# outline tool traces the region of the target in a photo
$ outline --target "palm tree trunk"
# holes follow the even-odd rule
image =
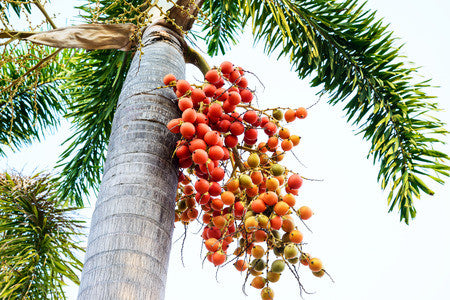
[[[142,38],[143,45],[141,57],[138,50],[135,55],[122,90],[114,118],[104,173],[92,221],[78,299],[163,299],[173,230],[175,197],[177,182],[177,169],[172,159],[176,137],[167,130],[165,125],[169,120],[179,116],[179,111],[173,100],[175,96],[172,90],[167,88],[154,90],[157,86],[162,86],[162,77],[170,72],[178,78],[184,78],[185,65],[180,44],[171,31],[162,26],[152,26],[145,31]]]

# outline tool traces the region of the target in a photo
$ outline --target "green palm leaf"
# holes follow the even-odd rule
[[[57,196],[57,181],[45,175],[38,175],[31,177],[23,177],[6,174],[0,174],[0,299],[65,299],[63,288],[67,279],[79,285],[79,280],[76,272],[81,270],[82,263],[74,254],[83,250],[78,244],[77,238],[80,234],[81,222],[73,219],[73,208],[64,207],[63,203]]]
[[[74,134],[65,142],[68,146],[60,158],[59,165],[62,169],[60,176],[61,183],[60,187],[61,197],[74,202],[79,206],[83,206],[83,197],[89,193],[89,189],[97,190],[101,177],[105,156],[105,152],[109,139],[112,122],[119,95],[131,61],[131,53],[112,50],[104,50],[100,51],[83,52],[75,56],[70,67],[72,71],[68,76],[66,90],[70,97],[67,106],[68,113],[66,117],[72,120]]]
[[[429,86],[427,81],[416,82],[416,69],[407,66],[402,58],[387,26],[376,20],[375,13],[365,9],[354,0],[341,2],[326,0],[283,1],[260,1],[244,0],[239,3],[242,11],[247,16],[243,24],[251,20],[255,38],[264,42],[266,53],[277,52],[290,58],[293,66],[301,79],[312,75],[311,86],[323,86],[323,93],[330,93],[329,103],[334,104],[346,102],[345,110],[349,119],[359,126],[364,138],[371,142],[370,154],[380,165],[379,178],[383,189],[389,186],[391,191],[388,198],[390,212],[397,206],[400,211],[400,219],[408,223],[416,214],[413,202],[423,192],[433,194],[422,179],[429,179],[442,183],[443,181],[437,175],[449,176],[448,155],[434,149],[436,144],[442,143],[443,135],[447,134],[443,123],[432,116],[438,109],[437,104],[432,102],[425,91]]]

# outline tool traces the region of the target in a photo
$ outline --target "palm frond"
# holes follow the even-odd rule
[[[45,175],[38,175],[31,177],[24,177],[2,173],[0,177],[0,299],[66,299],[63,289],[67,279],[79,285],[79,280],[76,272],[81,271],[82,263],[77,257],[77,253],[84,250],[77,244],[82,222],[74,219],[73,208],[64,207],[57,195],[57,181]]]
[[[355,0],[338,1],[320,0],[286,1],[288,0],[266,1],[240,0],[241,9],[246,15],[245,21],[250,20],[256,40],[264,41],[266,53],[275,52],[290,57],[293,67],[301,78],[312,76],[311,85],[324,87],[322,93],[330,93],[330,104],[346,103],[345,110],[349,120],[358,125],[365,139],[371,142],[370,156],[380,164],[379,177],[382,188],[390,187],[390,193],[388,197],[389,212],[397,206],[400,212],[400,219],[407,223],[417,214],[412,202],[424,192],[432,196],[433,191],[423,182],[430,179],[440,183],[444,182],[438,175],[449,176],[448,155],[435,149],[436,144],[442,143],[443,136],[449,133],[443,128],[445,124],[432,116],[439,110],[437,105],[425,91],[429,86],[428,81],[417,82],[417,69],[406,64],[387,26],[375,18],[375,12],[367,10]]]
[[[62,51],[40,46],[30,45],[24,45],[20,47],[6,47],[3,52],[0,68],[1,75],[0,80],[0,114],[0,156],[4,154],[5,147],[15,150],[35,140],[39,140],[45,130],[55,127],[64,111],[64,101],[66,97],[64,91],[60,89],[60,85],[64,78],[65,66],[73,51],[67,50]]]
[[[100,182],[106,150],[110,135],[112,122],[118,98],[132,58],[131,53],[114,50],[100,50],[96,51],[83,52],[75,56],[70,67],[72,71],[68,76],[66,88],[70,99],[67,104],[68,118],[72,120],[74,134],[64,143],[69,146],[61,155],[59,165],[62,169],[60,176],[61,183],[60,187],[61,197],[82,206],[84,196],[88,194],[90,189],[96,190]]]
[[[216,0],[206,0],[203,4],[202,8],[204,15],[208,16],[208,20],[202,20],[204,25],[203,30],[205,33],[204,38],[208,46],[208,50],[207,51],[209,55],[215,55],[219,53],[219,50],[223,55],[231,44],[236,44],[239,33],[242,31],[240,25],[242,21],[242,15],[237,1],[228,0],[224,1]]]

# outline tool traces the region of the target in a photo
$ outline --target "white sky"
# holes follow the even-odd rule
[[[305,296],[305,299],[317,300],[322,299],[370,300],[387,299],[450,299],[450,241],[448,231],[450,227],[450,185],[436,187],[436,194],[416,202],[417,216],[409,227],[399,222],[397,213],[387,214],[386,193],[381,192],[376,179],[378,170],[366,156],[370,146],[358,136],[354,136],[355,128],[346,123],[341,106],[330,107],[324,98],[311,110],[307,119],[298,121],[288,128],[303,137],[295,153],[308,168],[303,167],[294,160],[289,160],[290,168],[297,168],[304,177],[323,178],[325,182],[306,182],[297,201],[311,206],[316,214],[307,222],[315,234],[305,233],[306,249],[323,261],[328,272],[333,276],[334,284],[325,277],[317,279],[305,268],[301,274],[304,287],[315,294]],[[378,9],[378,15],[391,24],[396,36],[406,45],[403,49],[409,60],[422,67],[422,75],[433,78],[433,84],[442,88],[430,90],[431,94],[437,95],[440,106],[444,111],[439,115],[442,120],[450,123],[450,105],[448,100],[450,93],[447,53],[450,46],[448,31],[450,27],[450,2],[442,0],[423,1],[413,0],[369,0],[368,7]],[[180,264],[180,241],[173,245],[167,285],[166,299],[259,299],[259,291],[247,286],[248,298],[242,294],[241,287],[244,278],[230,265],[220,271],[216,283],[214,267],[207,262],[202,270],[200,254],[201,237],[190,234],[184,248],[185,269]],[[308,87],[308,82],[298,80],[285,58],[278,61],[265,55],[260,47],[252,48],[251,38],[242,38],[240,44],[227,54],[225,58],[257,74],[267,88],[259,93],[259,103],[263,106],[308,106],[316,101],[315,90]],[[45,141],[1,159],[0,170],[12,168],[26,172],[37,170],[51,169],[63,148],[58,145],[68,136],[67,124],[54,135],[49,135]],[[286,272],[278,283],[272,285],[277,299],[298,299],[298,289],[292,276]],[[52,11],[61,12],[59,25],[72,24],[73,18],[66,22],[63,18],[74,13],[67,10],[70,1],[54,0],[51,6]],[[212,66],[219,64],[222,58],[208,59]],[[182,232],[181,228],[175,228],[174,239],[178,238]],[[72,286],[70,299],[76,299],[76,288]],[[442,150],[450,154],[450,145],[445,145]],[[194,70],[190,73],[200,79],[200,73]],[[85,214],[88,219],[92,210],[86,210]],[[194,224],[191,233],[199,228]],[[249,80],[256,86],[256,80]]]

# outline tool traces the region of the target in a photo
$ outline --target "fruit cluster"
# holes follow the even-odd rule
[[[300,136],[290,134],[289,130],[281,124],[283,119],[288,123],[307,117],[307,110],[301,107],[296,110],[288,109],[259,109],[252,106],[253,92],[249,89],[245,71],[229,62],[223,62],[218,68],[212,69],[205,74],[205,83],[193,86],[185,80],[178,80],[171,73],[162,79],[165,85],[173,88],[178,98],[178,106],[182,112],[182,117],[172,120],[166,125],[171,132],[181,134],[175,153],[179,163],[179,183],[176,201],[176,220],[186,225],[200,217],[204,224],[203,237],[205,246],[208,251],[207,259],[216,266],[222,265],[228,260],[233,262],[237,270],[254,276],[251,286],[261,290],[261,299],[272,299],[274,294],[268,283],[278,281],[286,265],[295,275],[297,262],[309,266],[315,276],[321,277],[324,273],[321,261],[302,251],[303,233],[298,229],[294,216],[303,221],[309,219],[313,213],[306,205],[296,209],[296,197],[304,179],[281,164],[285,154],[300,142]],[[229,247],[235,241],[237,245],[234,251],[227,255]],[[265,142],[259,142],[261,135],[266,135]]]

